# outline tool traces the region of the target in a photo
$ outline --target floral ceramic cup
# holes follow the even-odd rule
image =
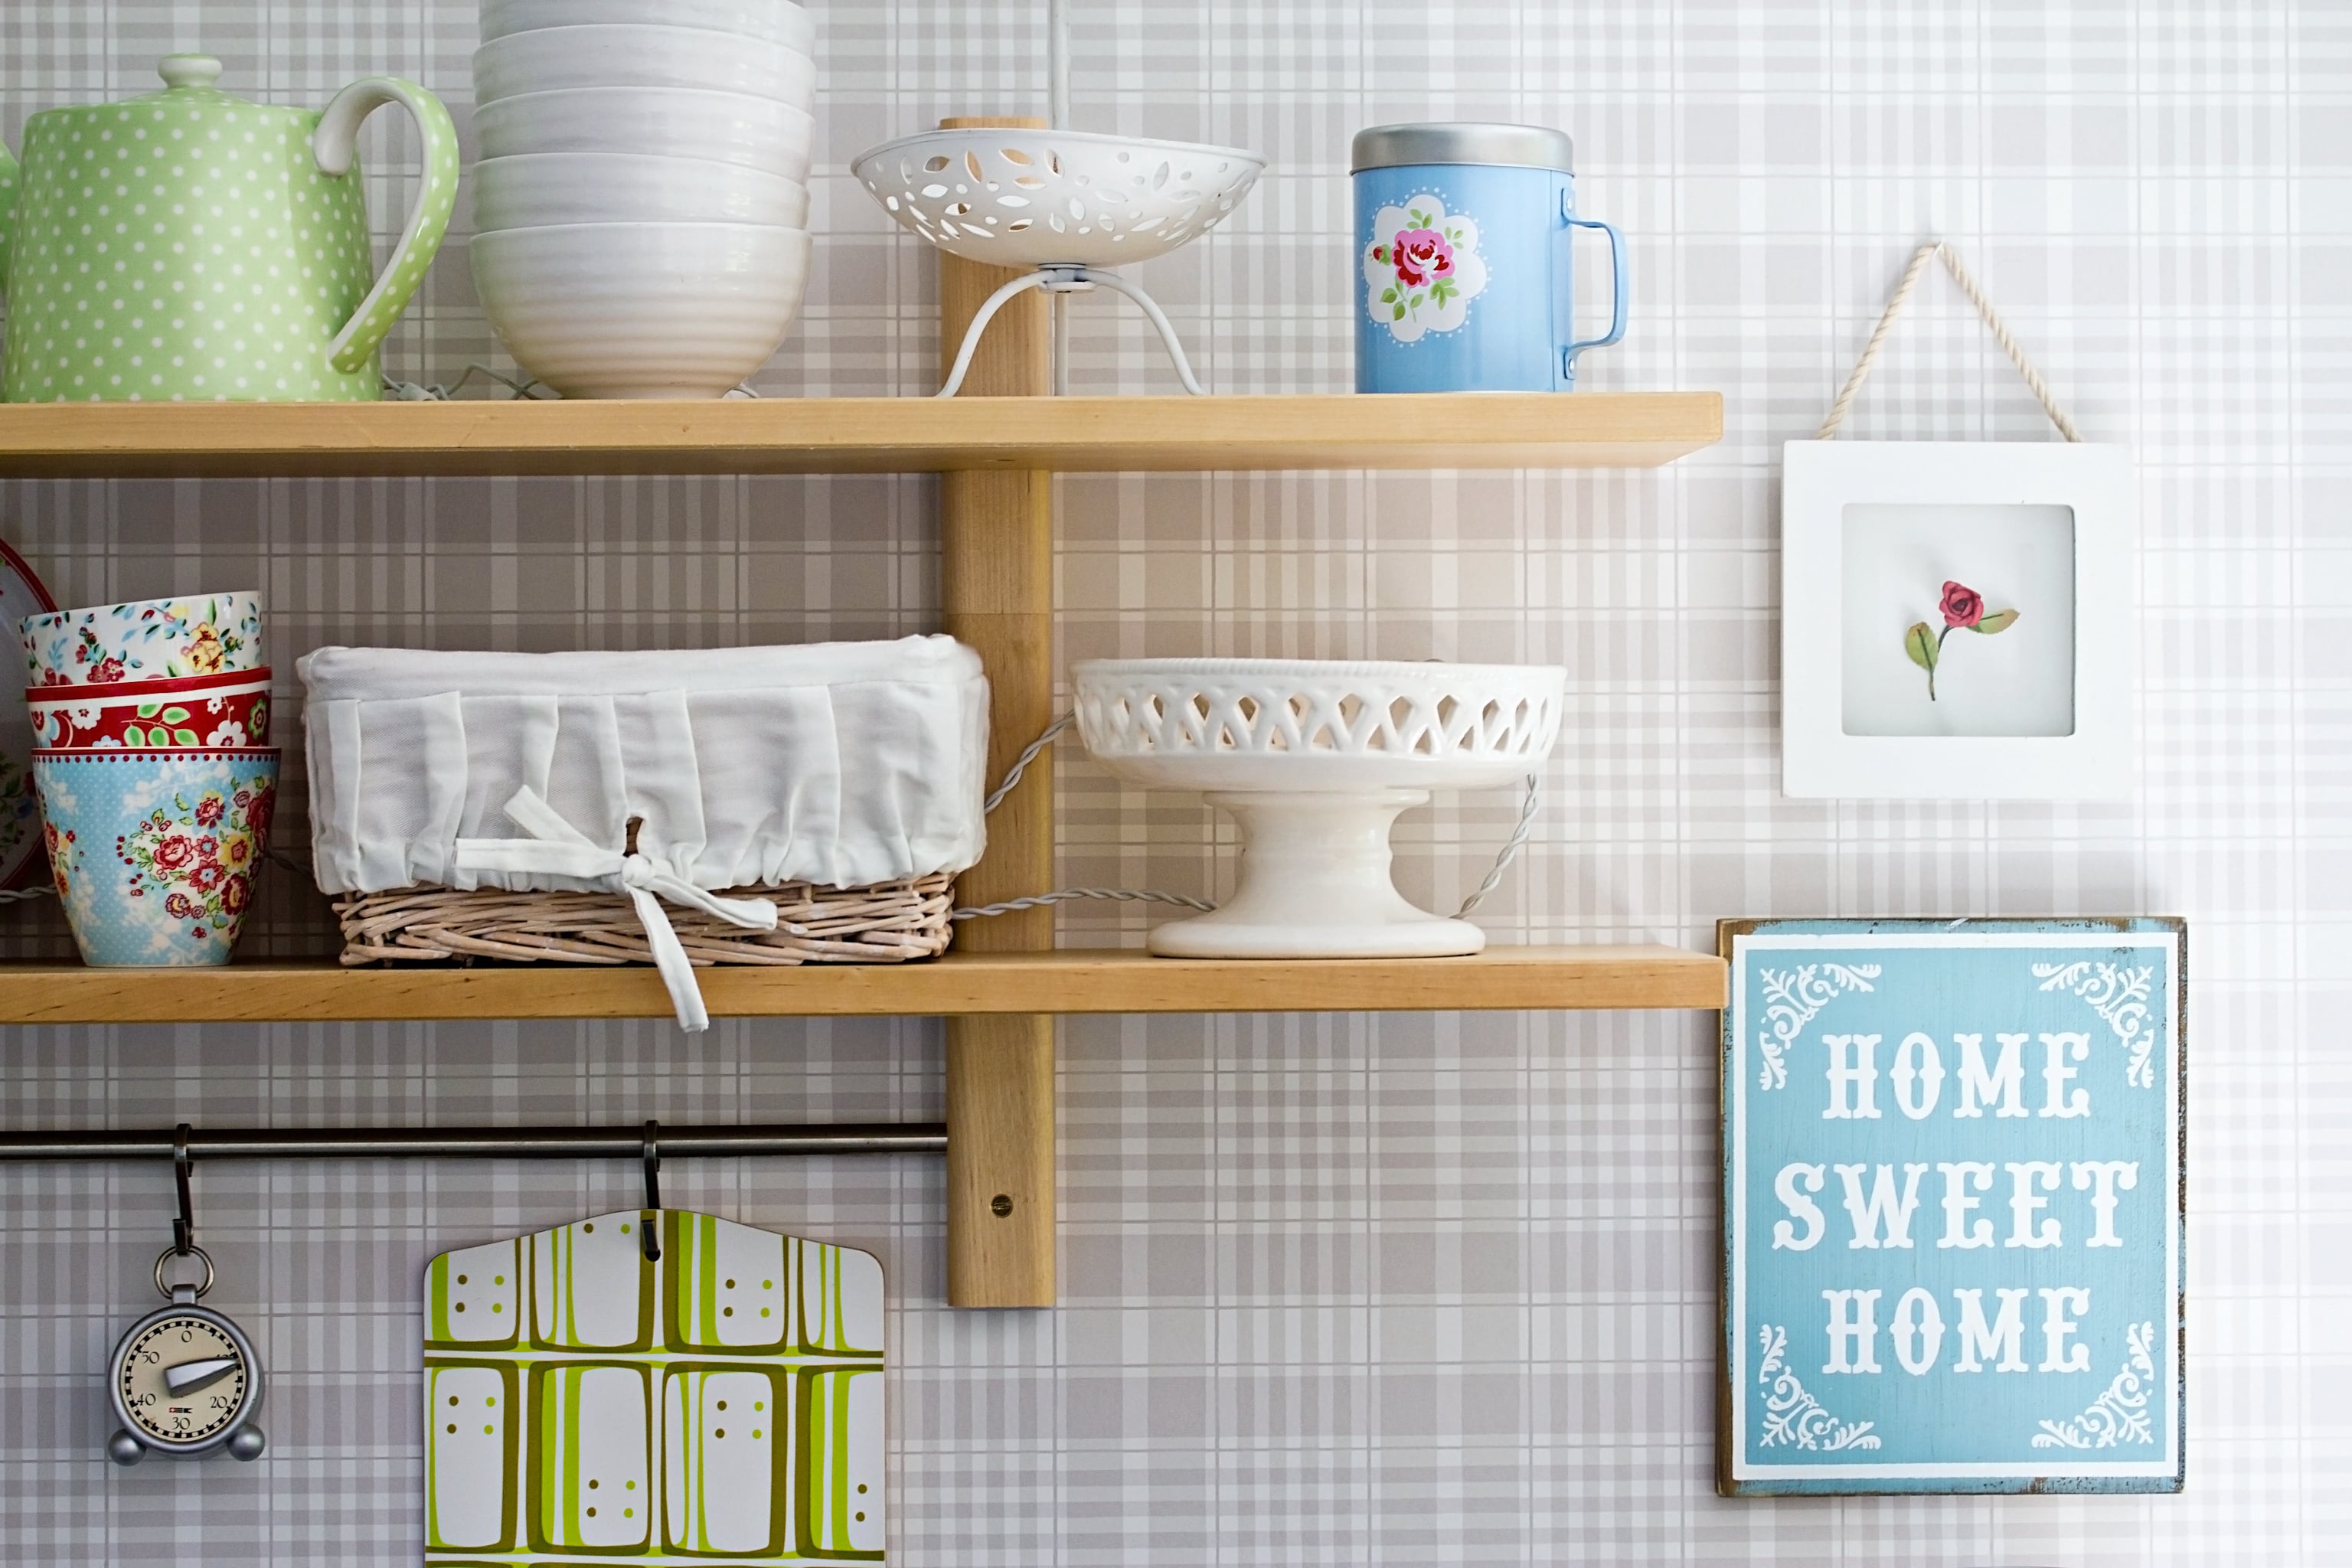
[[[86,964],[111,967],[194,966],[227,963],[250,900],[273,816],[280,753],[277,749],[219,749],[36,751],[33,764],[55,884]]]
[[[30,688],[25,695],[37,746],[47,749],[247,747],[267,744],[271,710],[269,668],[163,681],[125,682],[109,686]]]
[[[36,687],[100,685],[256,670],[264,668],[261,601],[257,591],[245,591],[131,602],[32,616],[20,622],[20,633],[27,660],[29,685]]]

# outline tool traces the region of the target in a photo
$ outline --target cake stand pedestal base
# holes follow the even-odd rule
[[[1203,798],[1236,817],[1244,838],[1235,894],[1212,914],[1158,925],[1148,939],[1151,953],[1171,957],[1266,959],[1464,956],[1482,952],[1485,932],[1467,921],[1433,916],[1400,896],[1391,880],[1391,826],[1401,812],[1428,802],[1427,790],[1370,789],[1344,791],[1218,792]]]

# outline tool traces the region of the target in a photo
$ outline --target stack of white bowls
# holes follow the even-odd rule
[[[470,249],[477,289],[492,326],[523,370],[572,398],[719,397],[759,369],[782,340],[802,302],[810,258],[807,181],[814,132],[814,24],[792,0],[481,0],[481,45],[473,58],[480,161],[471,178],[476,231]]]

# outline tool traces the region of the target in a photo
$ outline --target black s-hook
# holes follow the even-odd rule
[[[656,1262],[662,1258],[657,1231],[661,1205],[658,1183],[660,1162],[658,1144],[658,1121],[650,1118],[644,1122],[642,1151],[644,1190],[644,1205],[640,1224],[643,1256],[647,1262]]]
[[[175,1128],[173,1158],[178,1212],[173,1226],[173,1254],[185,1258],[195,1250],[192,1205],[192,1159],[189,1143],[192,1130],[190,1124],[182,1121]]]

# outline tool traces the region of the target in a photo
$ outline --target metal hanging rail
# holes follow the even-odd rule
[[[250,1160],[430,1158],[635,1159],[648,1147],[647,1127],[400,1128],[186,1130],[184,1148],[189,1158]],[[941,1123],[850,1124],[821,1125],[655,1126],[662,1157],[760,1157],[828,1154],[945,1153],[948,1130]],[[179,1152],[181,1133],[172,1128],[135,1131],[0,1131],[0,1161],[173,1160]]]

